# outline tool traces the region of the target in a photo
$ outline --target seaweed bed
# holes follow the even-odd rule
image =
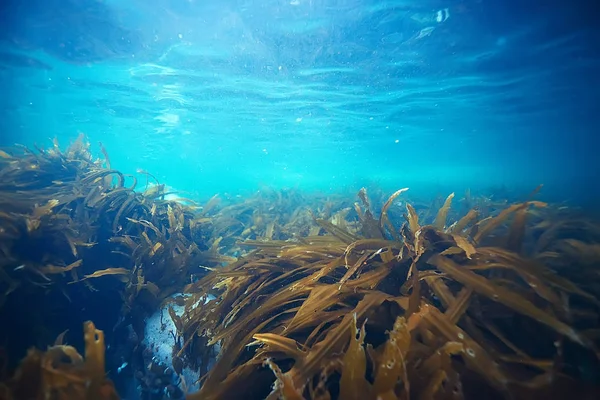
[[[600,398],[599,363],[600,224],[569,207],[534,200],[539,188],[522,202],[511,203],[468,193],[460,201],[453,195],[430,202],[415,201],[404,188],[387,197],[361,189],[356,204],[343,198],[322,197],[306,198],[294,191],[263,191],[248,199],[222,199],[216,196],[201,206],[188,199],[166,200],[165,188],[148,173],[143,192],[134,178],[112,169],[102,146],[103,159],[94,160],[82,136],[63,152],[56,143],[50,150],[17,148],[0,150],[0,347],[0,399],[117,399],[119,375],[113,373],[123,358],[138,366],[132,378],[144,381],[146,349],[142,345],[145,318],[164,305],[185,307],[182,316],[168,308],[174,324],[172,373],[179,376],[184,366],[198,371],[200,391],[185,395],[189,399],[441,399],[480,398],[499,399]],[[175,389],[164,382],[165,391],[146,393],[143,398],[177,397]],[[84,338],[72,335],[72,346],[63,344],[66,328],[77,331],[84,323]],[[218,345],[221,351],[211,370],[205,366]],[[45,352],[31,348],[20,363],[27,347],[43,348],[53,343]],[[105,328],[106,337],[88,319]],[[186,383],[180,376],[179,385],[185,392]],[[85,347],[85,359],[75,349]],[[115,383],[104,372],[109,369]]]

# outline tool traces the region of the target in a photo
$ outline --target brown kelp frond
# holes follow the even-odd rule
[[[389,333],[389,338],[382,347],[382,351],[374,361],[374,381],[370,398],[392,398],[396,397],[395,388],[400,385],[403,387],[399,397],[409,398],[410,392],[410,386],[408,378],[407,369],[408,352],[411,344],[411,335],[408,326],[404,317],[397,317],[392,329]],[[418,318],[414,313],[410,318],[414,320]],[[413,328],[419,323],[412,323]]]
[[[531,205],[538,207],[545,207],[546,203],[535,201],[530,202],[522,203],[512,205],[505,209],[496,216],[488,220],[478,231],[474,236],[473,239],[476,243],[480,243],[482,239],[483,239],[502,224],[511,214],[520,212],[525,209]],[[519,224],[512,229],[518,230],[520,225],[523,224]]]
[[[583,345],[594,347],[591,343],[575,331],[569,326],[536,306],[524,297],[519,294],[504,287],[493,283],[489,280],[464,267],[458,265],[448,258],[440,255],[434,255],[428,261],[457,282],[462,284],[479,294],[502,304],[510,308],[515,311],[528,316],[543,324],[547,325],[558,332]]]
[[[445,227],[447,216],[455,194],[451,193],[447,198],[442,206],[439,210],[433,225],[436,229],[443,230]]]
[[[61,151],[56,141],[51,149],[3,151],[6,156],[0,158],[0,307],[10,297],[14,304],[27,304],[29,296],[46,294],[52,296],[56,293],[69,299],[83,287],[83,296],[93,296],[96,291],[118,292],[125,301],[122,308],[125,313],[135,310],[151,310],[165,298],[180,290],[193,279],[191,275],[203,276],[206,270],[199,266],[213,267],[233,259],[220,254],[219,239],[212,236],[212,225],[204,223],[195,208],[177,201],[167,201],[158,193],[143,193],[136,190],[136,179],[111,168],[106,150],[102,147],[103,160],[94,160],[88,144],[81,135],[67,150]]]
[[[93,322],[85,322],[84,327],[85,359],[80,355],[75,348],[67,345],[58,344],[48,348],[45,352],[35,349],[30,349],[12,378],[4,382],[0,382],[0,397],[7,400],[30,399],[61,399],[86,400],[90,399],[101,400],[119,399],[112,383],[105,376],[105,349],[103,332],[95,328]]]
[[[316,236],[292,240],[254,240],[239,243],[253,249],[228,266],[214,270],[187,289],[192,295],[187,301],[188,314],[178,332],[191,344],[207,335],[210,344],[221,344],[221,356],[206,376],[200,391],[189,398],[213,399],[234,397],[250,390],[265,398],[320,398],[359,399],[464,398],[473,393],[490,398],[531,398],[533,392],[541,396],[563,387],[578,388],[578,381],[564,355],[562,342],[568,341],[598,366],[597,349],[600,337],[591,333],[589,326],[598,327],[598,292],[581,289],[581,282],[560,275],[535,252],[536,239],[554,243],[555,260],[563,256],[563,247],[595,254],[594,235],[581,238],[583,244],[564,237],[555,241],[527,234],[529,207],[554,212],[545,203],[530,201],[507,206],[503,211],[485,202],[493,214],[469,210],[453,224],[447,222],[453,195],[449,196],[439,210],[419,213],[407,203],[406,225],[398,231],[386,215],[391,203],[405,190],[396,191],[385,203],[379,221],[374,217],[372,200],[361,190],[356,212],[362,227],[351,231],[339,220],[315,219],[324,230]],[[204,308],[196,306],[199,296],[216,295]],[[532,214],[531,224],[539,229],[544,213]],[[510,322],[511,315],[518,325],[517,329]],[[265,375],[265,366],[273,372]]]
[[[382,208],[379,223],[382,234],[387,229],[391,234],[393,239],[399,241],[400,238],[388,216],[388,211],[391,206],[396,199],[404,192],[410,189],[408,188],[404,188],[397,191],[390,196],[386,201]]]
[[[371,238],[383,238],[384,236],[381,228],[379,223],[375,218],[371,208],[371,203],[367,194],[367,188],[363,188],[359,191],[358,196],[362,203],[364,210],[360,210],[360,207],[358,203],[355,203],[355,208],[359,217],[360,222],[361,226],[361,232],[364,237]]]
[[[87,144],[80,142],[67,152],[58,149],[0,153],[0,301],[38,291],[95,294],[87,290],[116,290],[123,300],[123,311],[133,318],[140,309],[166,305],[177,330],[173,369],[180,374],[184,365],[197,371],[201,390],[188,398],[403,399],[492,398],[549,398],[561,389],[580,394],[598,367],[600,275],[595,269],[600,239],[600,226],[563,208],[533,200],[512,204],[505,200],[466,193],[463,199],[453,195],[430,202],[398,200],[406,188],[389,195],[360,189],[357,204],[348,199],[323,196],[306,197],[295,190],[262,190],[249,198],[214,197],[199,207],[165,199],[167,186],[157,183],[138,192],[130,177],[112,169],[104,150],[103,161],[92,161]],[[220,354],[210,371],[205,363],[218,347]],[[574,359],[585,358],[589,365],[577,366]],[[185,307],[182,314],[176,313],[173,304]],[[72,355],[74,365],[83,362]]]
[[[357,327],[357,318],[354,314],[351,326],[349,330],[350,337],[349,344],[342,359],[342,371],[340,379],[340,398],[354,400],[367,399],[371,391],[371,384],[366,378],[367,359],[364,346],[365,332],[365,325],[363,324],[360,330]]]
[[[271,190],[263,189],[250,198],[240,199],[223,199],[215,197],[208,201],[201,213],[197,221],[203,224],[204,231],[210,231],[212,237],[221,237],[223,247],[229,256],[237,256],[245,254],[247,247],[244,243],[259,241],[299,241],[308,236],[312,237],[323,235],[326,231],[339,233],[348,244],[358,238],[358,222],[345,219],[352,210],[348,205],[341,201],[334,202],[327,198],[318,198],[317,204],[322,206],[313,211],[308,205],[308,200],[302,197],[298,192],[286,191],[275,192]]]

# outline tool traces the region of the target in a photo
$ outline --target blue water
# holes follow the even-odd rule
[[[3,1],[0,27],[0,144],[50,145],[54,136],[65,146],[83,131],[97,153],[100,140],[108,150],[114,168],[133,174],[138,169],[150,171],[169,186],[196,196],[208,196],[217,192],[242,193],[266,186],[335,192],[358,189],[365,184],[392,189],[403,187],[444,192],[503,186],[530,189],[544,182],[546,193],[561,199],[591,200],[599,194],[600,41],[598,8],[592,1],[474,0],[457,1],[295,0],[234,1],[230,0],[51,0]]]

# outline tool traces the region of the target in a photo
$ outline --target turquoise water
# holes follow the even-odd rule
[[[6,92],[0,103],[2,146],[14,143],[50,145],[55,135],[64,146],[83,131],[94,146],[101,141],[107,149],[114,168],[133,174],[138,169],[148,170],[169,186],[202,198],[218,192],[243,193],[267,186],[332,192],[357,190],[365,184],[394,189],[401,187],[445,192],[506,185],[528,191],[543,182],[547,192],[566,199],[596,192],[599,79],[598,34],[593,28],[593,6],[582,3],[517,1],[244,1],[63,1],[33,2],[27,7],[6,3],[14,22],[3,27],[0,81]]]

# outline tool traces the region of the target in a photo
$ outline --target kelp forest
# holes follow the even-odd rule
[[[83,136],[63,151],[56,142],[48,148],[7,147],[0,152],[0,399],[119,399],[132,384],[144,399],[333,399],[349,400],[382,399],[517,399],[600,398],[600,224],[573,206],[541,202],[541,186],[517,201],[467,192],[434,199],[415,198],[407,187],[392,193],[357,188],[357,197],[306,195],[294,190],[264,190],[245,198],[218,195],[203,203],[190,198],[169,196],[166,186],[146,170],[131,176],[112,168],[108,152],[99,144],[97,159]],[[157,313],[172,350],[168,362],[155,355],[158,344],[145,337],[150,316]]]

